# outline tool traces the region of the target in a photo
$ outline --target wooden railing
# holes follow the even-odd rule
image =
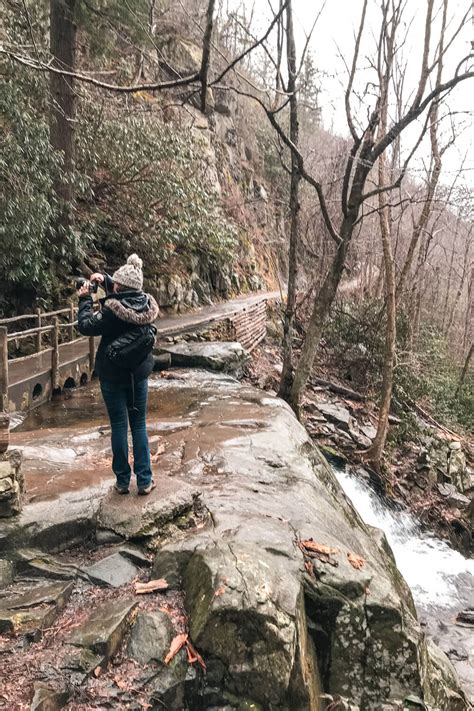
[[[24,314],[12,317],[0,319],[0,413],[8,412],[8,394],[9,380],[8,367],[9,361],[24,361],[40,353],[51,351],[51,378],[53,390],[59,387],[59,347],[62,341],[60,335],[62,329],[68,332],[66,342],[72,343],[76,340],[81,340],[82,337],[75,338],[74,331],[78,324],[76,317],[78,308],[72,302],[68,307],[53,311],[45,312],[38,308],[34,314]],[[13,341],[17,342],[32,337],[36,349],[29,355],[9,357],[8,344]],[[33,321],[37,324],[31,328],[9,332],[9,327],[27,321]],[[94,338],[89,337],[89,353],[90,369],[92,372],[94,359]],[[49,345],[45,346],[43,334],[50,334]],[[68,320],[64,322],[59,321],[59,316],[67,316]],[[52,320],[50,324],[44,325],[45,321]],[[0,429],[2,420],[0,417]]]

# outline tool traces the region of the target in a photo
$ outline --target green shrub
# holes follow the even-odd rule
[[[151,112],[134,112],[114,104],[115,115],[110,111],[104,117],[99,109],[88,105],[81,117],[77,143],[77,168],[86,179],[84,188],[78,196],[79,212],[83,230],[89,234],[96,247],[116,262],[121,260],[129,250],[137,250],[143,257],[150,273],[171,259],[178,257],[185,262],[193,253],[218,264],[232,261],[236,242],[236,228],[225,216],[219,206],[217,198],[206,186],[204,173],[205,167],[199,157],[191,135],[188,131],[179,131],[157,119]]]
[[[54,227],[58,211],[58,204],[53,191],[53,180],[61,169],[61,160],[50,147],[47,124],[37,109],[37,98],[44,86],[40,77],[19,71],[14,78],[4,83],[0,97],[0,113],[2,117],[2,129],[0,137],[0,234],[2,257],[0,265],[0,279],[4,287],[2,291],[6,300],[10,291],[22,287],[33,296],[45,295],[54,288],[59,269],[65,274],[80,253],[80,245],[73,231],[58,233]]]
[[[422,324],[415,352],[407,353],[408,321],[406,314],[401,309],[397,315],[397,353],[394,377],[392,406],[397,415],[401,417],[402,422],[391,435],[399,444],[415,436],[418,431],[417,420],[406,404],[413,401],[424,406],[441,423],[452,427],[461,426],[468,430],[474,430],[474,377],[468,374],[460,392],[455,395],[460,375],[460,367],[449,350],[449,344],[436,326],[428,323]],[[351,381],[355,387],[366,389],[376,398],[381,386],[385,333],[385,320],[383,316],[383,302],[379,300],[367,300],[363,302],[345,303],[343,308],[335,309],[325,332],[326,345],[331,359],[345,378]]]

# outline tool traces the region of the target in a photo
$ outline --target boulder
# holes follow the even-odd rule
[[[189,342],[187,343],[182,343],[160,349],[160,352],[169,353],[171,356],[171,362],[172,366],[197,368],[204,368],[212,371],[233,372],[237,372],[241,370],[249,360],[249,356],[247,352],[238,342],[216,342],[212,343],[196,342]]]
[[[406,696],[424,698],[427,708],[451,711],[468,708],[447,661],[440,652],[434,661],[418,622],[410,592],[397,569],[389,548],[361,521],[344,496],[332,472],[286,404],[259,391],[233,383],[224,385],[206,376],[206,408],[193,409],[193,431],[200,432],[198,448],[187,445],[180,462],[180,480],[194,483],[200,487],[202,504],[209,516],[210,525],[182,532],[159,546],[152,574],[183,588],[191,638],[208,667],[196,696],[196,688],[180,681],[181,694],[199,706],[314,711],[321,709],[320,697],[326,692],[348,699],[351,706],[366,711],[402,708]],[[302,553],[297,541],[312,539],[317,543],[334,548],[331,563]],[[199,383],[198,377],[176,386],[184,408],[187,386],[191,403]],[[233,426],[244,411],[251,428]],[[350,553],[364,559],[360,567],[351,563]]]
[[[34,694],[30,708],[30,711],[58,711],[66,705],[71,694],[66,690],[57,690],[40,683],[34,683]]]
[[[163,661],[170,648],[171,641],[174,635],[172,622],[169,616],[165,612],[156,611],[151,613],[139,612],[131,631],[127,646],[127,655],[141,664],[147,664],[153,661]]]
[[[132,623],[137,602],[133,600],[126,599],[124,600],[113,600],[102,604],[95,608],[90,617],[71,633],[67,639],[68,643],[75,646],[85,648],[98,655],[102,655],[108,660],[116,653]]]
[[[319,411],[331,422],[348,433],[352,419],[348,410],[344,406],[328,403],[318,403],[317,406]]]
[[[20,450],[11,449],[0,454],[0,518],[9,518],[18,515],[22,509],[22,496],[24,488],[24,480],[21,468],[21,463],[22,459]]]
[[[49,585],[36,587],[24,594],[20,594],[0,601],[0,632],[31,633],[51,626],[54,621],[67,602],[73,590],[73,583],[57,583]]]
[[[137,575],[139,571],[136,566],[125,557],[118,552],[110,555],[98,561],[84,569],[84,572],[91,581],[97,585],[118,588],[132,581]]]

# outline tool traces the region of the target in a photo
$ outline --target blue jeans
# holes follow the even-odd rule
[[[112,467],[117,479],[117,485],[122,488],[128,488],[131,476],[131,469],[128,458],[128,422],[132,432],[134,467],[138,488],[145,488],[150,484],[152,477],[150,454],[146,425],[146,416],[148,389],[148,382],[145,378],[134,385],[134,402],[132,408],[132,384],[118,384],[108,381],[100,381],[101,390],[111,424],[111,441],[113,457]]]

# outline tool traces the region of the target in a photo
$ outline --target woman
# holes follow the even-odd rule
[[[142,260],[134,253],[128,258],[127,262],[114,273],[112,278],[98,273],[91,275],[91,281],[103,284],[107,294],[100,311],[94,312],[88,282],[78,290],[79,301],[78,330],[85,336],[102,336],[96,355],[95,371],[99,378],[102,395],[108,412],[112,430],[111,439],[113,458],[112,467],[117,479],[115,489],[120,494],[128,494],[131,475],[131,469],[128,457],[128,422],[132,433],[134,467],[139,495],[147,495],[156,487],[152,475],[149,446],[146,428],[146,417],[148,386],[148,377],[153,369],[153,357],[151,352],[138,353],[133,369],[116,365],[107,355],[107,347],[119,337],[141,326],[152,324],[158,318],[159,308],[154,298],[142,291],[143,281]]]

